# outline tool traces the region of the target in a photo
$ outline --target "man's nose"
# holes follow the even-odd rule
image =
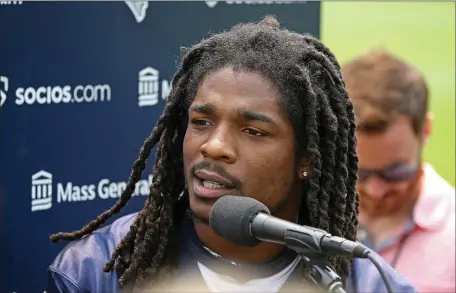
[[[234,141],[230,132],[226,127],[219,127],[216,129],[214,129],[209,138],[200,148],[200,150],[204,157],[208,157],[214,160],[223,161],[230,164],[234,163],[236,160],[236,153],[234,145]]]
[[[382,179],[375,175],[371,177],[364,184],[363,188],[367,194],[367,195],[373,199],[380,199],[384,197],[388,192],[390,188],[389,189],[389,184]]]

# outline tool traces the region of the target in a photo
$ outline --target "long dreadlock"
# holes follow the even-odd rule
[[[178,199],[181,193],[185,189],[182,146],[188,120],[187,112],[200,81],[210,73],[223,67],[230,66],[237,70],[251,70],[259,72],[275,82],[283,97],[281,106],[294,126],[297,152],[310,158],[312,163],[312,177],[307,180],[300,213],[300,223],[323,229],[334,235],[355,241],[359,200],[355,190],[358,160],[356,155],[355,120],[352,105],[349,100],[336,58],[324,44],[310,35],[304,35],[282,29],[274,17],[266,17],[262,22],[236,25],[230,30],[212,36],[189,49],[184,55],[180,67],[172,80],[172,87],[163,112],[151,134],[145,141],[134,164],[125,189],[117,203],[81,229],[70,233],[59,233],[51,236],[52,241],[78,239],[96,230],[107,220],[122,209],[132,196],[136,184],[140,179],[151,151],[157,145],[156,161],[153,170],[153,181],[148,199],[124,238],[114,251],[111,260],[105,265],[105,272],[116,270],[121,288],[126,289],[152,281],[157,283],[174,270],[176,262],[178,214],[183,214],[188,207],[188,201]],[[349,272],[350,259],[342,256],[330,257],[329,262],[345,282]],[[307,280],[307,271],[303,269],[303,277]]]

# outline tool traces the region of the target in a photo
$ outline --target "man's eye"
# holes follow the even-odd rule
[[[210,122],[206,121],[207,120],[198,119],[194,119],[190,122],[192,122],[192,124],[194,124],[198,126],[209,126],[211,125]]]
[[[254,129],[248,128],[244,130],[244,132],[250,135],[255,136],[265,136],[265,134],[261,132]]]

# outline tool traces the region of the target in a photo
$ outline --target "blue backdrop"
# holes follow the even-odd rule
[[[286,4],[253,4],[249,1],[153,2],[40,2],[0,1],[0,165],[1,265],[0,292],[43,292],[46,268],[64,244],[52,244],[48,237],[52,233],[77,229],[114,204],[120,194],[144,139],[149,134],[162,110],[178,60],[180,47],[196,43],[209,32],[225,29],[241,21],[256,21],[266,14],[275,14],[285,27],[319,36],[320,7],[318,2]],[[147,194],[151,171],[149,166],[131,202],[117,217],[141,209]]]

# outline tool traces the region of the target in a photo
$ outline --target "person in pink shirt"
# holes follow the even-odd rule
[[[455,292],[455,190],[428,164],[423,161],[422,152],[431,133],[431,117],[428,111],[428,88],[421,72],[396,56],[384,50],[373,50],[343,65],[342,72],[348,93],[354,105],[357,127],[357,150],[359,158],[359,170],[357,188],[360,195],[360,209],[358,239],[382,256],[391,266],[412,283],[419,292]],[[369,270],[362,270],[352,275],[367,283],[373,273]]]

